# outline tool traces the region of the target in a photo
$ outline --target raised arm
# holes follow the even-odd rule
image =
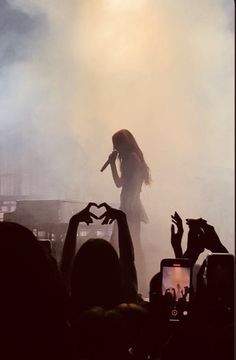
[[[198,258],[201,253],[205,250],[204,243],[204,233],[200,225],[201,225],[202,220],[204,222],[206,221],[202,219],[187,219],[186,221],[189,227],[188,238],[187,245],[187,249],[183,255],[184,258],[187,258],[191,260],[193,265],[194,265]]]
[[[171,244],[173,248],[175,255],[176,258],[181,258],[183,255],[181,244],[182,239],[184,230],[183,229],[182,219],[181,218],[177,212],[175,212],[174,215],[171,215],[172,220],[171,231]],[[175,232],[175,225],[177,229],[177,232]]]
[[[85,209],[78,213],[72,216],[69,222],[68,228],[66,236],[64,243],[61,262],[60,269],[66,285],[68,289],[69,288],[71,273],[76,250],[77,230],[80,222],[84,222],[88,225],[93,222],[92,218],[98,218],[93,214],[91,214],[89,210],[93,203],[89,203]]]
[[[135,260],[133,244],[128,225],[126,215],[122,212],[118,218],[117,217],[118,229],[119,245],[120,259],[122,270],[124,281],[124,287],[127,298],[129,302],[137,302],[137,275],[135,265]]]
[[[111,168],[113,179],[115,184],[119,189],[122,185],[122,180],[118,173],[116,165],[116,160],[118,152],[115,149],[109,156],[109,160]]]
[[[129,229],[126,216],[123,211],[112,208],[105,203],[101,204],[106,208],[106,211],[101,218],[104,218],[102,224],[112,223],[115,220],[117,220],[118,228],[119,249],[120,255],[120,261],[123,279],[123,284],[125,299],[128,302],[137,302],[137,277],[134,259],[134,250],[132,240]]]
[[[209,250],[214,253],[228,253],[228,251],[224,245],[222,243],[213,226],[207,223],[207,222],[202,225],[202,228],[205,234],[204,238],[204,242],[205,248]]]
[[[207,249],[214,253],[228,253],[228,251],[225,247],[221,242],[213,226],[208,224],[206,220],[199,218],[201,219],[187,219],[186,222],[189,226],[188,241],[187,249],[183,256],[190,259],[195,263],[202,252]]]

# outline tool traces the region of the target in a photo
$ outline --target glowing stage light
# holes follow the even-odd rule
[[[144,0],[104,0],[103,2],[104,6],[106,6],[112,10],[117,11],[127,11],[132,10],[139,9],[148,1]]]

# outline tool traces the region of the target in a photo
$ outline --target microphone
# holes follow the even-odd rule
[[[105,170],[110,163],[109,157],[108,159],[104,164],[100,170],[102,172]],[[112,154],[113,153],[116,154],[117,157],[118,151],[117,150],[113,150]]]
[[[100,170],[102,172],[106,169],[110,162],[109,159],[104,163],[104,164]]]

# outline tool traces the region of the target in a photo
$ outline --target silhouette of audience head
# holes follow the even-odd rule
[[[71,280],[71,292],[73,307],[73,311],[78,312],[94,306],[100,306],[106,308],[110,308],[120,303],[122,297],[121,290],[122,286],[121,279],[121,270],[118,255],[110,243],[102,239],[90,239],[82,245],[77,254],[74,261]]]
[[[147,311],[137,304],[121,304],[112,309],[106,310],[101,307],[94,307],[81,313],[76,322],[73,321],[71,333],[71,350],[73,358],[100,359],[120,359],[124,360],[130,358],[130,352],[135,352],[140,351],[142,345],[141,343],[144,337],[143,333],[146,329],[147,317]]]
[[[147,335],[148,331],[149,320],[148,313],[147,309],[140,305],[132,303],[126,304],[128,303],[124,303],[119,305],[115,308],[116,312],[120,313],[124,319],[125,325],[125,331],[127,346],[133,354],[140,354],[142,351],[143,343]]]
[[[1,344],[0,352],[8,351],[4,358],[14,358],[17,351],[17,357],[21,357],[25,359],[36,359],[54,354],[59,356],[62,351],[64,332],[66,328],[64,307],[66,303],[65,292],[57,272],[45,255],[41,247],[31,231],[24,227],[18,224],[3,221],[0,225],[0,279],[1,289],[0,304],[1,320],[0,324]],[[60,345],[54,349],[56,341],[60,341]]]
[[[125,360],[129,358],[126,323],[122,314],[115,309],[107,310],[101,307],[94,307],[81,313],[76,322],[72,324],[70,341],[71,339],[71,354],[73,359],[81,358],[85,358],[89,360],[111,360],[109,359]]]

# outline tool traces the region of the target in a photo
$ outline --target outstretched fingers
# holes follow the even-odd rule
[[[104,214],[99,217],[99,219],[104,219],[101,224],[103,225],[106,224],[112,224],[112,223],[115,219],[115,217],[110,215],[108,212],[105,212]]]
[[[176,224],[174,225],[178,226],[178,223],[172,215],[171,217],[173,218],[171,220],[173,224]]]
[[[107,211],[111,209],[113,209],[105,202],[101,203],[98,207],[100,208],[101,207],[105,207],[105,208]]]
[[[90,212],[89,211],[89,216],[92,218],[96,219],[96,220],[100,218],[101,217],[99,217],[96,215]]]
[[[172,226],[174,226],[174,224],[177,228],[177,232],[183,232],[183,225],[181,217],[179,216],[177,212],[176,211],[174,215],[171,215]],[[175,232],[175,228],[174,227],[172,228],[171,226],[171,232],[174,236]]]
[[[105,213],[104,217],[103,215],[104,219],[101,224],[104,225],[104,224],[108,224],[108,223],[110,219],[110,217]]]
[[[176,234],[175,231],[174,225],[172,223],[171,228],[171,234],[174,235]]]
[[[175,214],[174,214],[176,219],[180,221],[182,221],[182,219],[176,211],[175,210]]]
[[[90,207],[94,206],[97,207],[97,204],[93,202],[89,202],[85,209],[88,209],[89,211]]]

